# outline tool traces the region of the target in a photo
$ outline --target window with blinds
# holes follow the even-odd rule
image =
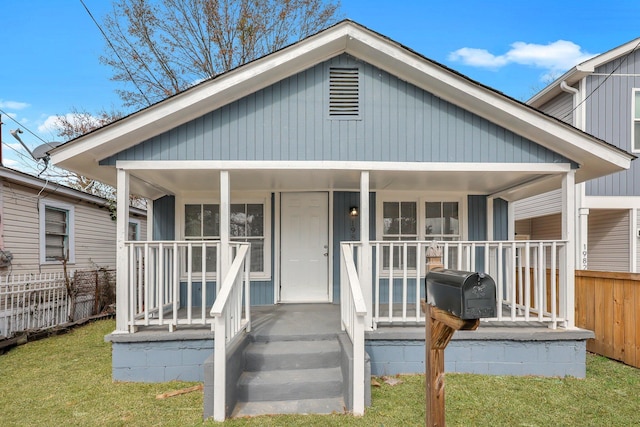
[[[356,119],[360,117],[360,99],[359,76],[359,69],[356,67],[330,67],[329,72],[329,117],[340,119]]]
[[[48,206],[45,209],[45,261],[59,261],[64,259],[68,259],[69,237],[68,228],[69,230],[68,215],[68,211],[61,209]]]

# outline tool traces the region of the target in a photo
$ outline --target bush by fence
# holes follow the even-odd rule
[[[9,337],[22,331],[47,328],[93,316],[102,312],[115,302],[115,270],[98,269],[94,270],[70,272],[68,281],[63,272],[14,275],[0,277],[0,336]]]

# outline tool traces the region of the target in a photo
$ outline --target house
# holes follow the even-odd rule
[[[116,266],[116,225],[112,204],[108,200],[47,180],[5,167],[0,165],[0,336],[9,336],[27,329],[36,329],[55,326],[67,322],[69,316],[75,319],[91,315],[98,307],[98,302],[95,298],[96,276],[88,271],[114,270]],[[146,236],[146,211],[131,207],[129,211],[128,228],[128,238],[132,240],[144,240]],[[75,276],[77,297],[69,301],[62,259],[67,259],[67,274],[71,275],[83,270],[83,277]]]
[[[205,381],[205,415],[220,420],[233,414],[260,413],[247,408],[257,400],[270,399],[267,411],[322,412],[323,408],[303,406],[314,400],[328,403],[323,411],[347,409],[362,415],[367,399],[369,373],[424,372],[424,318],[420,308],[429,247],[436,242],[445,268],[488,272],[497,282],[497,315],[476,332],[458,333],[447,350],[447,369],[453,371],[584,377],[585,341],[591,335],[575,329],[573,299],[573,224],[575,184],[629,168],[633,155],[470,79],[348,19],[306,39],[212,79],[54,149],[50,158],[58,165],[117,186],[118,201],[126,201],[132,191],[149,199],[152,234],[148,242],[128,242],[125,203],[118,203],[118,281],[116,330],[106,338],[112,342],[114,380],[163,381],[178,378]],[[512,202],[559,188],[562,195],[562,234],[558,240],[516,241],[510,222]],[[313,371],[327,367],[307,364],[324,357],[324,348],[336,348],[332,368],[319,378],[306,371],[309,388],[298,387],[290,375],[294,365]],[[335,403],[336,392],[345,400]]]
[[[58,183],[39,178],[7,167],[0,166],[0,193],[1,197],[0,214],[0,248],[5,255],[0,260],[0,275],[17,275],[62,272],[62,264],[60,260],[68,256],[68,268],[74,270],[91,270],[100,267],[114,269],[116,262],[115,220],[112,216],[112,207],[107,199],[89,194]],[[130,240],[142,240],[146,239],[146,211],[136,208],[130,208],[128,231]]]
[[[638,71],[640,65],[639,38],[586,61],[574,67],[530,99],[527,104],[636,155],[640,152],[640,104],[640,75]],[[638,247],[640,228],[639,216],[640,202],[640,164],[634,161],[629,169],[579,183],[576,188],[576,242],[578,249],[576,253],[576,267],[582,269],[622,272],[640,272],[640,251]],[[514,214],[516,233],[524,238],[541,239],[560,237],[560,220],[561,204],[558,190],[514,203]]]

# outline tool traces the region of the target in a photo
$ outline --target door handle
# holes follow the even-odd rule
[[[328,257],[328,253],[326,253],[322,254],[326,257]]]

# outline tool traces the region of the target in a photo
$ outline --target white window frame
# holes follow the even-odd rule
[[[466,194],[453,195],[449,193],[393,192],[378,192],[376,198],[376,240],[383,241],[383,207],[385,202],[413,202],[417,203],[418,228],[417,241],[427,241],[431,240],[426,235],[426,202],[458,202],[459,230],[459,241],[465,241],[468,234],[467,204],[468,198]],[[394,269],[394,274],[403,270]],[[408,269],[409,272],[415,272],[415,269]],[[389,271],[384,271],[383,276],[387,275]],[[423,266],[422,272],[425,271]]]
[[[58,265],[62,262],[58,260],[46,260],[46,208],[50,208],[62,210],[67,212],[68,242],[68,258],[67,263],[71,264],[75,263],[75,217],[74,206],[70,204],[56,201],[46,200],[39,200],[38,210],[39,208],[39,261],[41,265]]]
[[[140,241],[141,234],[141,224],[140,220],[136,219],[131,219],[130,217],[129,221],[129,225],[134,224],[136,227],[136,237],[135,241]]]
[[[640,146],[638,147],[635,146],[635,124],[640,122],[640,118],[635,118],[636,102],[636,94],[640,92],[640,88],[632,88],[631,111],[631,139],[630,143],[631,147],[631,153],[640,153]]]
[[[262,204],[264,208],[263,216],[264,220],[264,246],[263,250],[264,262],[264,272],[250,272],[250,280],[270,280],[272,273],[271,269],[272,261],[271,247],[272,243],[271,216],[271,193],[253,193],[249,194],[231,195],[231,201],[230,205],[237,204]],[[215,204],[220,205],[220,198],[218,194],[211,194],[204,196],[176,197],[176,235],[182,240],[186,240],[184,222],[185,205],[194,204]],[[237,239],[232,238],[230,242],[235,243]],[[194,277],[202,274],[193,272]],[[186,277],[186,271],[181,272]],[[212,272],[211,277],[214,277]]]

